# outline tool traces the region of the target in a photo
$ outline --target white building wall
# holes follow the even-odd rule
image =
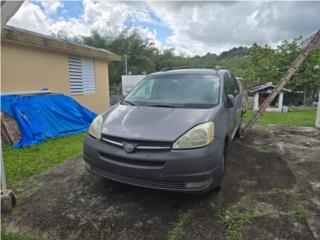
[[[123,75],[122,78],[122,95],[126,95],[130,93],[133,88],[144,78],[147,76],[145,75]]]
[[[280,112],[282,112],[283,106],[283,93],[282,91],[279,95],[278,100],[278,107]]]
[[[259,109],[259,94],[257,91],[254,96],[253,110],[256,111]]]

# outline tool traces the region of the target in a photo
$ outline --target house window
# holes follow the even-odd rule
[[[70,55],[68,60],[69,66],[69,78],[71,95],[78,95],[94,93],[96,92],[95,80],[94,69],[94,63],[93,59],[78,57],[79,56]]]

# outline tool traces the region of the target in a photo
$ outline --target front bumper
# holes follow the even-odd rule
[[[205,191],[210,187],[219,187],[222,175],[220,168],[222,162],[224,141],[220,139],[216,138],[214,142],[205,147],[196,149],[184,150],[137,150],[132,153],[125,152],[121,147],[110,144],[103,141],[95,139],[87,135],[84,140],[84,159],[87,164],[87,169],[91,172],[109,179],[137,186],[173,191],[190,192],[201,192]],[[191,188],[186,188],[185,184],[191,182],[207,182],[206,186]]]

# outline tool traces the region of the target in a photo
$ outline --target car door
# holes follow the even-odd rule
[[[237,129],[241,121],[242,115],[242,96],[240,92],[240,88],[236,79],[233,74],[230,73],[229,75],[231,87],[231,90],[234,97],[234,104],[233,108],[234,114],[233,124],[233,128],[234,134]]]
[[[236,124],[235,118],[236,120],[236,106],[231,106],[233,107],[227,106],[227,96],[229,95],[233,95],[234,97],[234,87],[231,81],[230,76],[229,74],[225,74],[224,77],[224,94],[225,104],[225,108],[227,115],[227,123],[226,121],[227,127],[227,131],[229,136],[233,137],[234,133],[234,129]]]

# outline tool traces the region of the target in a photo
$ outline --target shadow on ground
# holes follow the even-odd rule
[[[36,182],[21,186],[17,189],[18,205],[10,214],[3,216],[2,223],[7,231],[42,239],[173,239],[314,239],[318,238],[319,225],[316,212],[320,212],[319,201],[320,178],[318,173],[320,160],[311,156],[319,157],[319,131],[309,128],[308,143],[303,154],[305,161],[298,161],[296,151],[298,142],[293,140],[298,137],[303,143],[304,131],[296,132],[284,127],[273,126],[268,128],[256,127],[246,138],[235,141],[228,159],[222,191],[198,195],[189,195],[144,189],[113,182],[91,175],[85,171],[83,161],[81,157],[69,161],[46,173]],[[308,156],[313,159],[308,164]]]

